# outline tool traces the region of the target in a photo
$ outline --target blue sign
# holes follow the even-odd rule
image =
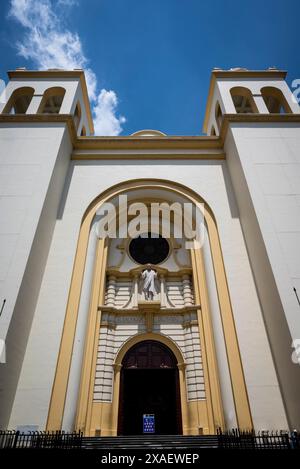
[[[143,414],[143,433],[155,433],[155,415],[153,414]]]

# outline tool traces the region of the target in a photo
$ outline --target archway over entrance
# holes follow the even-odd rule
[[[123,359],[122,364],[120,387],[118,430],[118,435],[137,435],[143,433],[143,414],[154,414],[155,418],[155,434],[182,434],[180,394],[178,370],[176,357],[170,349],[163,343],[153,340],[147,340],[138,343],[129,349]]]
[[[220,242],[216,221],[212,211],[199,194],[174,181],[154,179],[138,179],[116,184],[108,189],[93,200],[85,212],[81,223],[61,342],[53,386],[46,429],[51,431],[62,428],[75,340],[86,262],[92,224],[99,209],[104,203],[113,201],[121,195],[128,194],[134,198],[139,194],[139,198],[147,191],[158,190],[168,194],[163,200],[174,201],[186,201],[196,205],[204,203],[204,213],[212,259],[228,362],[238,426],[242,428],[252,428],[253,426],[232,309]],[[197,311],[197,320],[200,330],[206,399],[188,400],[186,394],[184,365],[170,344],[171,349],[179,361],[178,365],[180,381],[183,429],[184,434],[197,434],[200,430],[207,434],[215,432],[217,427],[224,428],[224,422],[222,405],[214,343],[214,338],[210,314],[208,289],[206,284],[204,260],[200,249],[191,249],[191,255],[196,304],[202,306]],[[119,392],[122,356],[115,364],[113,399],[111,403],[94,401],[94,383],[96,374],[95,359],[99,343],[99,335],[94,333],[100,326],[102,311],[98,306],[104,304],[104,292],[108,247],[107,240],[103,238],[98,241],[88,323],[86,331],[86,340],[75,428],[84,429],[85,435],[94,435],[100,421],[106,435],[117,434],[118,426]]]

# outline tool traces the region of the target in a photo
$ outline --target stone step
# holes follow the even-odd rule
[[[192,436],[168,435],[163,435],[141,436],[137,435],[137,436],[97,437],[84,437],[82,444],[84,448],[91,449],[131,449],[160,448],[183,448],[218,447],[218,439],[216,435]]]

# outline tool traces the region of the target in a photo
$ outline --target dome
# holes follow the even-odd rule
[[[133,133],[131,136],[140,137],[158,137],[165,136],[167,135],[157,130],[152,130],[148,129],[146,130],[141,130]]]

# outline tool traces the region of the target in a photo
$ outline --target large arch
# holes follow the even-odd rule
[[[283,93],[279,88],[270,86],[266,86],[261,88],[261,94],[268,110],[270,114],[277,113],[281,113],[285,114],[292,113],[291,108],[286,98]]]
[[[26,114],[31,102],[33,96],[35,91],[33,87],[21,87],[14,90],[11,95],[9,99],[2,112],[2,114],[8,113],[9,114],[13,113],[14,114]]]
[[[37,112],[43,114],[48,113],[55,114],[59,114],[66,92],[65,88],[58,86],[56,87],[51,87],[46,90],[45,91]]]
[[[117,367],[121,365],[124,358],[127,352],[135,345],[141,342],[148,340],[152,340],[160,342],[165,345],[171,350],[175,357],[177,361],[178,366],[185,366],[185,361],[182,353],[178,346],[168,337],[164,335],[155,333],[141,333],[143,334],[138,334],[132,337],[126,341],[118,351],[114,361],[114,366]]]
[[[111,187],[105,191],[93,200],[83,215],[77,246],[61,343],[50,403],[47,425],[47,430],[56,430],[61,428],[73,348],[81,289],[85,265],[90,227],[98,208],[104,203],[123,193],[141,189],[164,189],[183,197],[195,204],[203,203],[205,211],[204,215],[210,242],[225,342],[237,419],[240,428],[252,428],[252,420],[240,354],[221,248],[216,221],[212,211],[208,205],[199,194],[181,184],[166,180],[152,179],[139,179],[124,182]],[[202,254],[199,249],[191,252],[197,301],[201,304],[201,309],[198,313],[199,322],[202,326],[201,342],[206,344],[206,356],[208,380],[206,384],[209,390],[210,407],[212,411],[209,417],[209,431],[213,433],[216,426],[222,426],[222,411],[218,388],[218,376],[216,372],[216,365],[212,329],[209,312],[209,303]],[[97,253],[97,260],[94,275],[94,286],[90,306],[90,314],[87,334],[93,337],[100,323],[98,307],[103,301],[105,270],[107,254],[107,241],[100,238]],[[96,351],[93,343],[90,339],[86,346],[80,394],[80,402],[77,420],[77,428],[84,428],[91,419],[91,408],[88,404],[91,399],[91,381],[94,377],[93,371],[95,367]]]
[[[240,86],[230,88],[230,92],[236,112],[239,113],[258,113],[258,109],[255,102],[252,94],[249,88]]]

